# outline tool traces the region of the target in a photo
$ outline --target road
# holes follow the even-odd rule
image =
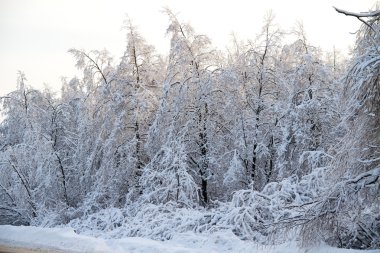
[[[52,251],[40,250],[24,249],[26,248],[12,247],[4,246],[0,245],[0,253],[58,253],[58,251]],[[64,253],[61,251],[59,251],[59,253]]]

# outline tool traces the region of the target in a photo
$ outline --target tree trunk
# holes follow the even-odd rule
[[[208,106],[206,102],[204,106],[205,110],[205,113],[202,118],[202,113],[200,110],[199,115],[199,122],[202,126],[201,130],[199,134],[200,139],[201,162],[200,174],[201,178],[201,195],[204,205],[207,205],[209,200],[208,199],[208,194],[207,189],[208,181],[207,176],[208,178],[208,162],[207,158],[208,152],[207,132],[206,124],[206,120],[208,113]]]

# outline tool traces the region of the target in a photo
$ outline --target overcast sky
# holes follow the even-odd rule
[[[77,73],[73,57],[67,53],[67,49],[74,48],[89,50],[96,49],[107,49],[116,59],[122,56],[126,43],[125,31],[121,30],[127,13],[148,42],[154,45],[159,52],[164,54],[168,51],[169,41],[165,34],[169,19],[160,11],[166,5],[179,15],[180,20],[189,21],[198,33],[206,34],[211,38],[214,45],[221,49],[225,48],[229,42],[233,31],[240,39],[253,38],[260,30],[264,15],[271,9],[274,13],[278,24],[285,29],[293,27],[296,21],[302,21],[310,42],[327,50],[332,50],[333,46],[345,52],[355,39],[355,35],[349,34],[359,29],[360,23],[357,19],[339,14],[333,10],[332,6],[356,12],[366,11],[375,4],[375,0],[249,0],[103,0],[0,0],[0,96],[16,89],[17,70],[22,70],[28,79],[27,83],[37,88],[43,88],[45,83],[51,88],[58,90],[60,86],[60,80],[62,76],[71,77]]]

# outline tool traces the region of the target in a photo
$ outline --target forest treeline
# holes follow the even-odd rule
[[[327,57],[325,52],[309,43],[301,24],[292,32],[293,42],[284,39],[287,35],[276,25],[272,15],[266,15],[261,31],[255,39],[246,42],[234,38],[227,52],[216,51],[207,36],[196,33],[189,24],[180,22],[170,10],[165,10],[169,20],[170,51],[167,57],[160,56],[129,21],[126,26],[127,42],[125,52],[120,59],[112,59],[107,51],[70,50],[83,76],[63,80],[60,97],[48,90],[40,91],[29,86],[23,73],[19,74],[16,90],[1,98],[0,149],[0,224],[51,226],[68,225],[83,233],[99,234],[113,237],[140,236],[158,239],[170,239],[174,233],[187,231],[210,232],[222,229],[230,229],[241,238],[266,243],[279,243],[294,236],[302,242],[324,242],[338,247],[355,248],[380,248],[380,22],[380,11],[355,14],[364,23],[357,33],[357,40],[350,59],[343,62],[335,51]]]

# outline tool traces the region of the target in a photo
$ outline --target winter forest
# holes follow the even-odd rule
[[[26,75],[19,73],[16,90],[0,98],[0,224],[51,227],[70,226],[80,233],[113,238],[136,236],[168,241],[174,233],[192,231],[199,233],[210,233],[220,230],[229,230],[242,239],[267,244],[278,244],[295,237],[302,245],[322,242],[335,247],[362,249],[380,249],[380,10],[354,13],[337,9],[336,15],[344,15],[362,24],[349,59],[344,59],[336,52],[327,53],[310,43],[301,23],[291,32],[284,32],[276,23],[273,15],[267,14],[263,20],[261,32],[253,40],[244,41],[234,38],[227,51],[216,50],[206,35],[199,34],[187,23],[181,22],[181,17],[166,9],[165,14],[168,18],[167,33],[170,39],[170,50],[166,56],[159,55],[143,37],[130,20],[126,22],[127,41],[124,54],[118,59],[112,59],[107,51],[69,49],[82,76],[63,80],[60,95],[48,90],[36,90],[28,83]]]

